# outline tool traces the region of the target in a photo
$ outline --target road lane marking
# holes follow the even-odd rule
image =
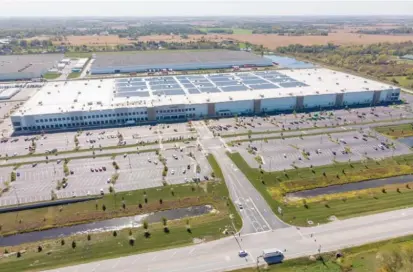
[[[189,255],[191,255],[195,250],[195,248],[193,248],[193,249],[189,251]]]

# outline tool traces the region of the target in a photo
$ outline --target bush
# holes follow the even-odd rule
[[[61,243],[62,246],[65,245],[65,240],[63,239],[62,238]]]
[[[16,174],[13,170],[10,175],[10,181],[13,182],[16,180]]]
[[[106,207],[103,203],[102,208],[103,209],[101,210],[106,211]]]
[[[21,253],[22,252],[18,251],[16,256],[18,257],[16,258],[20,258],[21,257]]]
[[[135,240],[134,238],[129,238],[129,244],[130,246],[134,246]]]
[[[90,241],[91,239],[91,235],[89,233],[87,236],[87,240]]]
[[[113,237],[117,237],[117,231],[113,231]]]
[[[74,241],[72,241],[72,248],[75,249],[76,247],[76,242]]]
[[[39,245],[37,249],[39,251],[37,252],[42,252],[42,246]]]

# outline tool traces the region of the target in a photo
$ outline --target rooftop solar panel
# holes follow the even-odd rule
[[[238,82],[234,80],[232,81],[227,81],[217,82],[213,82],[218,86],[229,86],[238,85]]]
[[[273,84],[258,84],[256,85],[249,85],[249,87],[251,87],[253,89],[272,89],[279,88],[279,87]]]
[[[188,93],[191,94],[200,94],[201,93],[198,89],[194,88],[190,88],[189,90],[188,88]]]
[[[296,87],[300,87],[307,86],[306,84],[296,81],[292,81],[294,82],[287,82],[279,83],[280,86],[285,88]]]
[[[221,92],[219,89],[214,87],[215,88],[210,88],[206,87],[208,88],[201,88],[203,87],[199,88],[200,91],[204,93],[217,93]]]
[[[157,91],[153,91],[153,94],[156,95],[183,95],[186,93],[183,90],[179,89],[173,89],[173,90]]]
[[[119,92],[115,94],[115,97],[147,97],[149,96],[149,92],[148,91],[144,92],[140,91],[142,92],[123,92],[119,93]]]
[[[242,85],[237,85],[239,86],[229,86],[221,87],[221,90],[225,92],[240,91],[244,91],[248,90],[247,87],[246,87]]]
[[[257,84],[268,83],[267,81],[260,79],[255,79],[251,80],[243,80],[243,83],[246,84],[250,85],[251,84]]]

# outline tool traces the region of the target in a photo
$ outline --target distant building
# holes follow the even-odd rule
[[[413,60],[413,55],[405,55],[403,56],[399,57],[402,59],[404,59]]]
[[[145,52],[139,52],[127,54],[112,53],[97,54],[91,68],[91,74],[110,74],[147,72],[151,70],[158,70],[171,69],[175,71],[216,69],[231,69],[235,66],[240,67],[264,67],[273,66],[272,60],[250,53],[241,51],[219,50],[213,50],[199,51],[195,50],[193,51],[161,51],[156,54],[149,54]]]
[[[50,69],[57,66],[58,62],[64,57],[60,54],[37,54],[35,55],[10,55],[0,56],[0,81],[27,80],[39,78],[44,74]]]

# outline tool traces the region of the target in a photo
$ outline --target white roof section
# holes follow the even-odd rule
[[[137,77],[129,79],[106,79],[81,80],[62,82],[52,82],[48,83],[21,107],[14,115],[27,115],[50,114],[69,112],[87,111],[133,107],[144,107],[214,103],[233,101],[241,101],[257,99],[266,99],[287,97],[371,91],[378,90],[399,89],[390,85],[352,75],[323,68],[314,68],[310,69],[282,70],[273,70],[267,71],[201,75],[188,75],[157,77]],[[138,82],[140,88],[135,88],[133,93],[146,92],[141,96],[119,96],[119,84],[123,84],[128,94],[131,81]],[[220,91],[214,92],[200,92],[202,84],[212,84]],[[223,90],[222,84],[229,82],[236,88],[241,87],[245,89],[241,91]],[[178,94],[166,95],[169,91],[177,90],[173,88],[178,88]],[[271,85],[269,79],[274,80],[285,80],[281,83],[276,82]],[[285,83],[300,86],[281,87]],[[173,83],[169,85],[161,85],[168,80]],[[250,86],[262,86],[262,89]],[[246,84],[246,82],[254,82],[254,84]],[[163,92],[158,89],[165,88]],[[261,85],[255,85],[259,81]],[[269,88],[265,86],[274,86]]]
[[[9,88],[2,90],[0,93],[0,99],[8,99],[12,97],[21,90],[19,89],[21,88]]]

